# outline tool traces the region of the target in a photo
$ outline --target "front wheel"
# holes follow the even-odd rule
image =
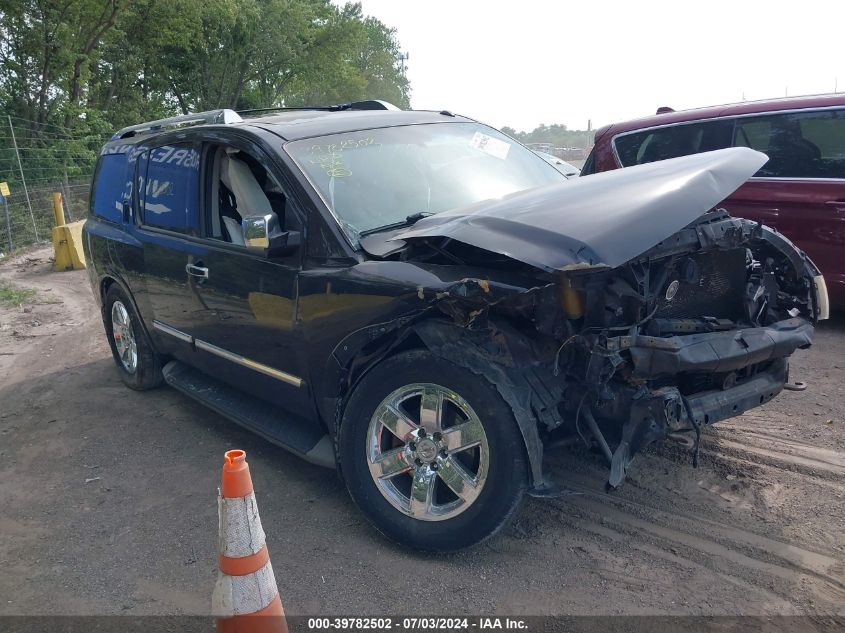
[[[338,437],[338,454],[341,471],[351,496],[377,529],[398,543],[422,550],[451,551],[477,544],[501,530],[515,514],[527,489],[528,467],[525,446],[512,412],[494,387],[482,377],[423,350],[414,350],[386,359],[367,374],[355,390],[346,407]]]

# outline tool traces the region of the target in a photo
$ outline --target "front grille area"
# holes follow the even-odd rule
[[[689,396],[715,390],[724,390],[740,384],[761,371],[767,370],[772,362],[764,362],[755,364],[730,372],[715,373],[711,372],[693,373],[682,373],[677,376],[677,385],[682,395]]]
[[[745,281],[746,249],[739,248],[726,251],[715,251],[700,253],[690,257],[694,264],[690,266],[680,265],[680,271],[694,269],[699,280],[691,282],[683,280],[680,273],[674,276],[670,275],[665,287],[660,291],[655,318],[690,319],[705,317],[736,319],[741,315]],[[674,279],[679,279],[680,284],[676,294],[671,300],[666,299],[666,290]]]

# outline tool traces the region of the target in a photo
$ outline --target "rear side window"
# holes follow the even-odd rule
[[[595,145],[593,149],[589,154],[581,170],[580,176],[592,175],[591,174],[595,173],[595,158],[596,150]]]
[[[105,154],[100,157],[95,174],[91,210],[95,216],[112,222],[121,223],[123,218],[123,211],[124,193],[127,189],[127,166],[128,158],[126,154]]]
[[[139,162],[139,177],[138,190],[140,194],[140,207],[143,224],[149,226],[185,233],[197,230],[199,225],[198,194],[200,153],[192,146],[182,146],[175,145],[156,148],[145,154]]]
[[[641,164],[730,147],[733,122],[729,120],[717,120],[700,123],[683,124],[621,135],[614,139],[614,144],[621,163],[624,167]]]
[[[845,110],[826,111],[813,111],[749,117],[737,119],[734,140],[734,146],[745,146],[766,153],[770,159],[755,176],[761,177],[806,178],[845,179]]]

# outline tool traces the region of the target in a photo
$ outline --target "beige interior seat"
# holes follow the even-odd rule
[[[270,201],[247,164],[233,156],[238,150],[228,150],[220,157],[220,179],[223,183],[234,195],[238,214],[241,218],[251,215],[265,215],[273,212]],[[222,216],[222,220],[233,244],[244,245],[242,228],[238,219]]]

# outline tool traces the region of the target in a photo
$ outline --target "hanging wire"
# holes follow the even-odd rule
[[[8,115],[12,120],[23,121],[32,124],[29,128],[36,127],[51,127],[62,131],[63,135],[67,138],[78,138],[85,135],[76,135],[67,130],[69,129],[55,124],[45,122],[41,123],[37,121],[13,115]]]

